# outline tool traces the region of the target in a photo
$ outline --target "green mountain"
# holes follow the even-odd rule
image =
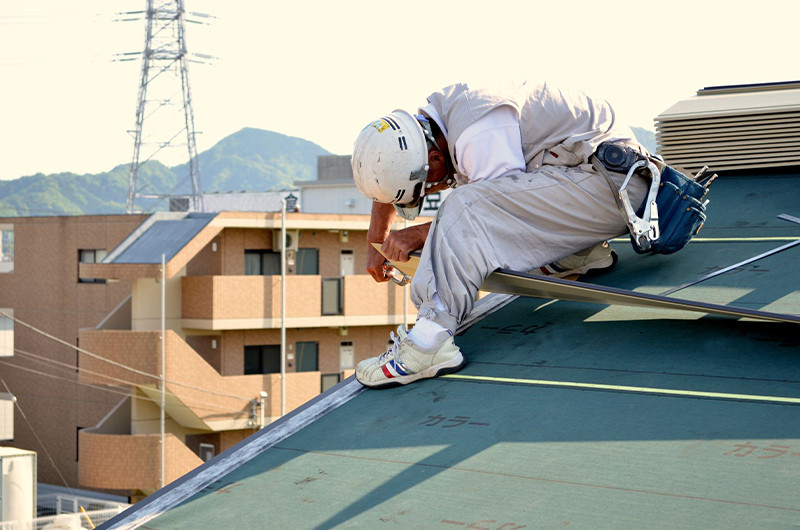
[[[198,155],[202,187],[205,192],[226,191],[261,191],[290,188],[295,181],[316,180],[317,156],[332,154],[315,143],[269,131],[251,128],[245,128],[223,139],[211,148]],[[125,213],[130,167],[124,163],[105,173],[80,175],[74,173],[38,174],[9,181],[0,181],[0,217]],[[142,164],[137,181],[138,191],[143,194],[164,194],[186,192],[188,187],[187,164],[169,168],[156,160]],[[166,201],[152,202],[152,209],[166,210]],[[137,199],[137,205],[148,209],[144,202]]]
[[[315,143],[274,132],[251,128],[245,128],[223,139],[211,148],[198,156],[202,187],[205,192],[262,191],[292,188],[295,181],[316,180],[317,156],[332,154]],[[130,167],[124,163],[105,173],[80,175],[75,173],[38,174],[9,181],[0,181],[0,217],[97,214],[117,214],[125,212]],[[188,193],[187,164],[169,168],[156,160],[141,166],[137,182],[139,194]],[[647,129],[633,128],[636,137],[650,152],[655,152],[655,134]],[[153,201],[149,204],[137,198],[137,206],[145,210],[166,210],[166,201]]]
[[[198,155],[203,191],[261,191],[291,188],[295,181],[316,180],[317,156],[331,154],[320,146],[299,138],[290,137],[274,132],[251,128],[246,128],[223,139],[210,149]],[[187,174],[186,164],[172,168],[181,174]]]

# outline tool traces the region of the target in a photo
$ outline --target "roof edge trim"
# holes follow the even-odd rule
[[[800,88],[800,80],[792,81],[770,82],[762,83],[734,85],[726,85],[705,87],[697,91],[697,95],[705,95],[744,92],[753,92],[792,89]]]
[[[259,454],[287,438],[318,419],[354,398],[367,389],[357,381],[353,375],[255,434],[249,437],[156,492],[103,524],[103,529],[131,529],[138,528],[189,498],[196,493],[247,462]],[[461,333],[489,314],[518,298],[518,296],[493,293],[476,302],[475,309],[460,327],[457,332]]]
[[[352,376],[344,382],[334,387],[255,434],[200,466],[106,522],[103,528],[114,529],[130,529],[137,528],[189,498],[197,492],[271,447],[363,392],[366,388]]]

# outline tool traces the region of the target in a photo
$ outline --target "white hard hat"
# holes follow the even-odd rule
[[[428,169],[428,148],[425,136],[432,138],[429,131],[425,131],[417,119],[405,110],[396,110],[370,123],[361,131],[354,144],[354,149],[351,162],[355,184],[361,193],[372,200],[383,203],[393,203],[401,216],[412,219],[418,214],[426,188]]]

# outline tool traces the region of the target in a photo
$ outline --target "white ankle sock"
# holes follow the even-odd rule
[[[441,312],[445,312],[447,311],[447,307],[446,306],[439,296],[437,291],[433,294],[433,299],[436,306],[437,310]]]
[[[409,338],[418,346],[426,350],[436,350],[448,337],[453,336],[451,332],[434,321],[424,318],[420,318],[416,323],[408,334]]]

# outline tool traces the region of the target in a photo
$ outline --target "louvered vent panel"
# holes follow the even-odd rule
[[[723,171],[800,166],[800,80],[795,82],[704,88],[693,97],[676,104],[656,118],[656,137],[658,151],[670,165],[694,172],[707,164],[712,171]]]

